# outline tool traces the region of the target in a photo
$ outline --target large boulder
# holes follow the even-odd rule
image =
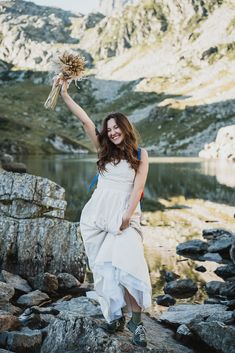
[[[49,180],[49,179],[36,176],[29,174],[23,174],[8,172],[2,172],[0,175],[0,215],[19,219],[40,217],[45,216],[60,218],[64,218],[64,214],[67,203],[64,198],[65,196],[65,190],[57,184]]]
[[[227,159],[233,161],[235,161],[235,125],[231,125],[229,126],[223,127],[219,129],[217,136],[215,141],[205,145],[203,151],[202,149],[199,153],[199,157],[200,157],[208,159]]]
[[[224,322],[232,318],[232,312],[227,310],[226,306],[219,304],[179,304],[169,308],[168,310],[163,313],[160,317],[161,322],[177,327],[183,324],[189,325],[196,321],[196,322],[200,322],[205,320],[210,321],[217,321]]]
[[[38,288],[38,278],[41,278],[45,272],[56,275],[62,272],[66,272],[72,274],[82,283],[84,279],[86,265],[84,248],[81,236],[79,230],[79,224],[70,222],[63,219],[66,205],[66,201],[64,200],[65,190],[55,183],[45,178],[34,176],[35,175],[1,172],[0,177],[0,267],[5,270],[21,276],[28,281],[34,288]]]
[[[195,334],[210,347],[217,352],[228,353],[235,353],[235,326],[226,326],[223,322],[213,321],[209,322],[207,321],[205,322],[199,322],[194,324],[190,327],[194,334]]]

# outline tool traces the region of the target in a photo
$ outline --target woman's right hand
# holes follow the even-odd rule
[[[61,86],[61,90],[60,93],[62,97],[67,95],[68,93],[68,89],[69,85],[68,80],[64,80],[60,79],[59,84],[63,85]]]

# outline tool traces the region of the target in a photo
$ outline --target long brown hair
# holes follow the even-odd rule
[[[98,157],[99,159],[97,163],[99,172],[105,171],[105,165],[110,162],[117,164],[123,159],[127,160],[133,169],[137,171],[140,162],[137,157],[138,145],[139,136],[137,132],[126,116],[121,113],[118,112],[109,114],[104,120],[102,130],[98,136],[100,147],[98,153]],[[124,135],[123,141],[118,145],[113,144],[110,140],[108,136],[107,125],[108,121],[113,118],[117,125],[121,130]]]

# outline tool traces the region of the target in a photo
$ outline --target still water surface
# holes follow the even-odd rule
[[[235,205],[235,163],[220,161],[208,161],[197,158],[174,157],[156,157],[152,156],[150,159],[150,168],[145,190],[145,196],[143,204],[143,210],[150,211],[154,211],[165,208],[161,203],[162,199],[167,200],[173,197],[177,197],[182,196],[186,199],[200,199],[233,206]],[[33,156],[21,157],[20,161],[25,162],[28,168],[28,172],[39,176],[46,177],[64,187],[66,191],[67,209],[65,218],[71,221],[79,221],[81,210],[90,197],[88,187],[93,177],[96,173],[96,161],[95,156],[57,155],[48,157],[42,156]],[[195,273],[195,263],[189,259],[183,262],[176,256],[175,249],[177,242],[174,236],[169,236],[165,227],[166,232],[164,237],[164,230],[158,231],[153,228],[154,236],[147,239],[145,246],[146,257],[149,267],[153,288],[153,292],[155,295],[163,293],[163,287],[164,283],[160,275],[162,269],[173,270],[180,274],[182,277],[193,278],[201,288],[204,282],[210,280],[220,280],[213,272],[218,265],[214,263],[203,264],[207,267],[207,272],[204,274]],[[194,301],[202,302],[205,297],[204,291],[200,289]]]
[[[168,199],[172,197],[183,196],[186,198],[199,198],[229,205],[235,205],[235,163],[223,161],[208,161],[197,158],[173,157],[150,157],[150,168],[145,190],[145,196],[143,204],[143,210],[150,211],[161,209],[161,205],[158,199]],[[79,221],[81,211],[90,196],[88,189],[90,183],[93,177],[96,173],[96,161],[95,156],[57,155],[48,157],[42,156],[26,156],[21,158],[21,161],[26,163],[29,173],[48,178],[54,181],[65,188],[66,192],[67,207],[66,218],[71,221]]]

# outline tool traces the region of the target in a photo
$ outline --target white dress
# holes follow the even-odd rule
[[[91,198],[83,209],[81,216],[80,223],[81,234],[84,242],[85,248],[93,274],[94,280],[94,285],[101,307],[105,319],[109,322],[122,316],[121,308],[127,305],[129,310],[131,310],[129,303],[126,303],[124,297],[124,286],[128,291],[134,297],[141,308],[145,309],[151,306],[151,286],[148,269],[144,256],[144,252],[140,222],[140,217],[141,213],[139,203],[131,219],[130,226],[121,232],[120,228],[122,221],[122,216],[128,207],[131,192],[134,184],[135,172],[126,160],[122,160],[116,165],[110,163],[106,164],[106,171],[99,174],[97,187],[94,191]]]

